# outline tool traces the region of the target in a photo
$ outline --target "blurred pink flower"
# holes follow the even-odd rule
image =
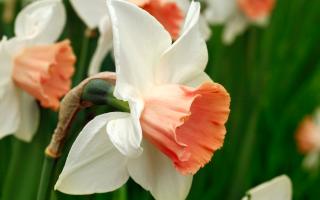
[[[240,8],[246,15],[249,18],[254,21],[269,16],[275,4],[275,0],[237,0]]]
[[[306,116],[300,124],[297,130],[296,135],[297,146],[300,152],[304,154],[307,154],[314,151],[320,150],[320,125],[316,124],[314,120],[311,116]]]
[[[262,27],[267,25],[271,14],[271,12],[275,5],[275,0],[204,0],[208,5],[204,12],[207,21],[214,25],[219,25],[223,24],[224,28],[222,37],[224,44],[229,44],[233,43],[236,37],[241,34],[251,25],[260,26]]]

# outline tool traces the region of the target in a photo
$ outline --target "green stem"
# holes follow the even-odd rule
[[[92,103],[95,105],[103,105],[107,104],[122,111],[126,112],[130,112],[130,108],[129,107],[128,102],[123,101],[116,99],[113,95],[114,89],[114,85],[113,85],[108,82],[104,80],[97,79],[93,79],[95,80],[92,80],[85,86],[83,90],[82,97],[81,97],[83,101],[87,101]]]
[[[246,187],[246,183],[244,183],[245,178],[246,178],[249,166],[250,160],[252,153],[253,148],[254,150],[254,145],[256,138],[256,130],[257,124],[258,110],[255,110],[251,116],[248,127],[247,132],[244,137],[243,140],[242,148],[240,152],[238,163],[238,165],[235,172],[233,182],[231,186],[231,191],[228,199],[239,199],[239,196],[245,188]]]
[[[128,103],[129,102],[122,101],[117,99],[112,96],[113,97],[108,96],[110,97],[107,97],[107,103],[115,108],[120,109],[118,110],[125,112],[129,112],[130,114],[130,109]]]
[[[51,181],[52,173],[54,172],[53,168],[54,169],[56,162],[56,160],[47,156],[45,156],[44,162],[41,174],[40,183],[37,196],[37,200],[47,200],[49,196],[50,192],[49,193],[51,186]]]
[[[127,190],[126,185],[124,185],[114,193],[113,200],[127,200]]]
[[[82,44],[81,51],[80,55],[76,74],[75,79],[75,85],[79,84],[86,76],[86,69],[88,54],[89,47],[90,41],[91,31],[90,29],[86,29],[84,33]]]

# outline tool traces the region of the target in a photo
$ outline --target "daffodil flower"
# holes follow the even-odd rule
[[[112,48],[112,30],[110,22],[109,14],[105,8],[105,0],[70,0],[73,6],[80,17],[91,30],[98,27],[100,34],[100,38],[99,36],[97,47],[91,61],[89,66],[88,75],[92,75],[98,73],[103,61],[105,57]],[[186,13],[189,6],[189,0],[126,0],[140,7],[151,14],[153,16],[168,30],[171,35],[174,40],[179,36],[184,17]],[[207,24],[202,17],[201,23],[201,27],[205,38],[209,38],[210,34],[211,34]]]
[[[241,199],[243,200],[291,200],[292,198],[292,185],[291,181],[289,177],[285,175],[281,175],[271,180],[261,184],[253,188],[248,191],[246,196]]]
[[[306,155],[303,161],[303,167],[307,170],[314,171],[312,170],[318,169],[320,162],[320,110],[319,108],[314,116],[307,116],[303,119],[298,128],[296,134],[296,140],[298,149],[302,154]]]
[[[117,79],[114,93],[115,98],[129,102],[130,113],[115,112],[99,115],[87,124],[75,141],[69,153],[63,170],[55,186],[56,189],[69,194],[86,194],[106,192],[112,191],[122,186],[130,177],[153,195],[156,199],[169,200],[185,199],[190,189],[193,175],[202,167],[210,161],[215,151],[222,147],[226,131],[225,126],[229,113],[230,96],[222,86],[213,82],[204,72],[208,58],[206,44],[199,29],[200,6],[199,2],[192,2],[186,18],[181,36],[173,43],[170,35],[156,19],[140,8],[129,2],[121,0],[109,0],[108,5],[113,33],[114,49]]]
[[[217,24],[225,24],[225,28],[223,34],[223,42],[226,44],[231,44],[239,34],[243,33],[247,27],[251,24],[261,26],[266,26],[268,22],[268,19],[273,8],[276,0],[203,0],[207,3],[207,8],[205,11],[205,15],[208,22],[214,25]]]
[[[39,120],[39,109],[35,99],[39,100],[42,106],[56,110],[59,105],[59,98],[63,96],[69,89],[71,85],[70,77],[72,76],[74,70],[73,65],[75,61],[75,57],[70,46],[70,41],[64,41],[59,43],[53,44],[58,38],[62,31],[65,23],[65,11],[62,2],[58,0],[44,0],[31,4],[22,10],[17,17],[15,24],[15,37],[9,40],[4,37],[0,44],[0,60],[1,64],[0,69],[0,111],[1,109],[0,118],[1,122],[0,129],[0,138],[13,134],[18,138],[25,141],[30,141],[36,131]]]

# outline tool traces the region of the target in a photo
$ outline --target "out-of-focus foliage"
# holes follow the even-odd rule
[[[264,29],[252,27],[236,40],[234,44],[226,46],[221,43],[221,33],[222,27],[213,27],[213,36],[208,42],[208,46],[210,58],[207,71],[214,80],[224,85],[232,96],[231,114],[227,127],[228,131],[224,147],[218,151],[211,162],[195,176],[192,188],[188,199],[201,199],[205,200],[220,199],[240,199],[249,188],[273,177],[284,173],[291,177],[293,184],[294,199],[320,199],[320,174],[310,174],[301,168],[302,156],[297,151],[294,138],[294,133],[300,120],[307,114],[311,114],[320,103],[320,1],[314,0],[305,1],[291,0],[279,0],[272,15],[269,26]],[[43,158],[43,151],[55,126],[57,114],[51,111],[43,110],[41,114],[41,125],[33,142],[29,144],[18,141],[11,137],[0,140],[0,200],[34,200],[36,195]],[[71,38],[76,55],[88,63],[88,58],[80,57],[84,42],[83,38],[85,27],[70,6],[69,1],[64,1],[68,11],[68,23],[62,38]],[[56,179],[63,166],[64,161],[72,141],[83,125],[97,113],[111,110],[106,107],[100,107],[81,112],[77,118],[66,146],[63,157],[59,161],[56,173]],[[52,192],[51,200],[82,200],[117,199],[117,193],[99,194],[88,196],[71,196],[62,194],[58,192]],[[129,181],[127,185],[128,199],[136,200],[153,199],[150,195],[133,181]],[[1,22],[0,29],[0,35],[12,36],[12,26]],[[88,41],[89,49],[86,55],[90,59],[96,44],[96,36]],[[110,56],[105,61],[103,70],[113,70],[113,62]],[[74,80],[79,80],[86,75],[77,73]],[[0,1],[0,14],[3,13],[3,2]],[[22,4],[18,1],[17,10],[21,10]]]

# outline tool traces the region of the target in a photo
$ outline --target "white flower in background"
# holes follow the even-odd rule
[[[230,97],[224,88],[210,79],[204,72],[208,59],[206,44],[199,30],[200,4],[193,2],[190,7],[180,37],[173,43],[170,35],[156,19],[140,8],[129,2],[121,0],[109,0],[108,5],[112,25],[117,78],[114,95],[121,100],[128,101],[131,113],[116,112],[99,115],[86,125],[72,146],[63,170],[55,186],[60,191],[70,194],[87,194],[107,192],[115,190],[122,186],[130,177],[144,188],[150,191],[154,198],[162,200],[178,200],[185,199],[190,189],[193,175],[202,167],[209,162],[215,151],[222,147],[226,132],[225,123],[229,115]]]
[[[226,44],[230,44],[234,41],[236,37],[244,32],[246,28],[250,25],[266,26],[268,22],[268,19],[275,4],[275,0],[203,0],[207,5],[207,7],[204,14],[208,22],[214,25],[220,24],[224,24],[225,26],[223,34],[223,42]]]
[[[97,47],[95,51],[92,59],[89,66],[88,75],[92,75],[98,73],[105,57],[112,48],[112,30],[109,17],[107,10],[104,5],[106,0],[70,0],[74,8],[79,16],[90,29],[93,29],[98,27],[100,34]],[[179,36],[184,16],[186,13],[190,4],[188,0],[126,0],[133,3],[142,8],[148,12],[152,15],[168,30],[174,40]],[[210,30],[203,17],[201,21],[201,29],[207,40],[210,36]]]
[[[305,157],[303,161],[303,166],[306,170],[310,170],[311,171],[319,169],[320,159],[320,109],[318,109],[315,114],[314,116],[307,116],[303,119],[298,128],[296,134],[296,141],[298,149],[301,153],[305,155]]]
[[[241,199],[244,200],[291,200],[292,198],[292,185],[291,181],[289,177],[285,175],[282,175],[260,185],[248,191],[246,196]]]
[[[39,121],[39,109],[35,99],[39,100],[42,106],[56,110],[59,105],[59,99],[69,90],[71,83],[70,77],[73,73],[73,66],[75,59],[72,50],[68,41],[53,44],[57,40],[63,29],[66,17],[64,8],[62,2],[58,0],[44,0],[30,4],[18,14],[15,24],[15,37],[9,40],[4,37],[0,44],[0,119],[1,123],[0,128],[0,138],[13,134],[18,138],[25,141],[30,141],[36,131]]]

